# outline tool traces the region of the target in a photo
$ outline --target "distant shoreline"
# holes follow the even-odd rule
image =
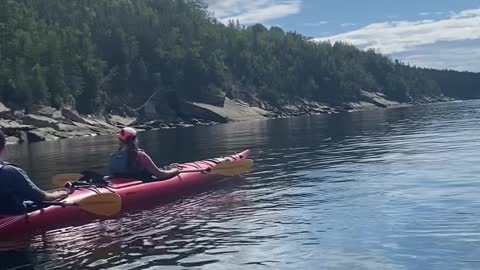
[[[185,102],[186,106],[182,110],[182,117],[174,121],[154,120],[150,121],[140,120],[142,117],[122,116],[112,114],[91,116],[81,115],[72,110],[64,108],[59,110],[50,107],[40,106],[28,113],[11,111],[2,104],[0,114],[0,127],[8,137],[8,144],[29,143],[44,141],[53,141],[62,139],[116,134],[121,127],[132,126],[141,131],[217,125],[223,123],[269,119],[288,118],[312,115],[333,114],[345,112],[365,111],[369,110],[402,107],[418,104],[429,104],[450,101],[454,101],[454,99],[442,97],[428,98],[418,102],[406,103],[400,103],[388,100],[380,94],[365,93],[366,97],[362,101],[345,103],[339,106],[333,106],[311,101],[302,100],[295,104],[291,104],[280,107],[274,107],[264,104],[257,106],[251,105],[241,100],[234,100],[226,98],[223,107],[200,103]]]

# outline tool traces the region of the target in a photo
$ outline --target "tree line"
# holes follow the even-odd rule
[[[35,105],[71,106],[83,113],[97,113],[125,104],[133,107],[138,106],[156,92],[172,93],[187,100],[208,102],[211,98],[223,93],[230,97],[254,97],[278,105],[300,98],[336,104],[360,99],[360,91],[381,92],[391,99],[406,102],[429,96],[446,95],[461,98],[479,97],[479,74],[416,68],[388,58],[372,50],[364,51],[343,43],[312,42],[305,36],[276,27],[267,28],[259,24],[247,27],[234,20],[226,25],[216,20],[200,0],[2,0],[0,3],[0,100],[14,108],[29,108]]]

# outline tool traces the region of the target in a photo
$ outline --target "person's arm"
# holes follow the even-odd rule
[[[39,188],[31,181],[26,172],[21,169],[17,168],[18,169],[14,169],[14,177],[13,181],[16,186],[16,191],[23,197],[36,203],[40,203],[43,201],[53,201],[67,197],[69,193],[69,189],[61,189],[50,192],[43,191]]]
[[[178,169],[174,169],[168,170],[167,171],[159,169],[150,157],[144,152],[139,152],[138,154],[140,162],[147,172],[152,175],[155,176],[160,179],[167,179],[175,176],[179,174],[179,170]]]
[[[70,190],[66,189],[58,189],[60,190],[56,190],[49,192],[43,191],[44,193],[44,201],[54,201],[66,198],[70,194]]]

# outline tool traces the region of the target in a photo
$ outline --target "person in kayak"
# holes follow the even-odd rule
[[[166,171],[158,168],[149,155],[142,150],[138,148],[137,131],[131,127],[127,127],[122,129],[119,135],[120,145],[120,149],[111,156],[109,168],[109,177],[128,178],[132,178],[142,180],[147,182],[154,180],[164,180],[175,176],[179,174],[178,168]],[[152,178],[153,175],[156,179]]]
[[[43,191],[39,188],[31,181],[26,172],[17,166],[8,163],[4,161],[7,155],[6,142],[6,137],[4,133],[0,131],[0,215],[2,216],[15,215],[25,213],[31,210],[36,210],[27,207],[25,202],[30,201],[39,207],[45,201],[53,201],[65,198],[69,195],[70,190],[66,189],[61,189],[50,192]]]

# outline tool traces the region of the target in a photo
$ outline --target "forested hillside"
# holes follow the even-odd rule
[[[479,96],[478,82],[473,88],[471,82],[480,80],[478,74],[447,72],[437,73],[433,71],[410,67],[372,51],[363,52],[347,44],[314,43],[298,33],[286,33],[276,26],[269,29],[261,25],[246,27],[235,21],[226,26],[215,20],[201,1],[185,0],[2,0],[0,10],[1,34],[0,53],[0,100],[13,108],[28,108],[36,104],[55,106],[73,106],[81,113],[95,113],[125,104],[131,107],[141,106],[153,93],[172,93],[183,99],[211,103],[225,95],[236,98],[257,99],[276,105],[302,98],[333,104],[358,100],[361,90],[384,93],[390,100],[409,102],[427,96],[438,96],[444,93],[450,96],[466,98]]]
[[[444,70],[424,69],[424,71],[430,78],[434,80],[440,85],[442,90],[445,95],[458,99],[476,99],[480,98],[480,73],[466,72],[461,72],[450,70]]]

